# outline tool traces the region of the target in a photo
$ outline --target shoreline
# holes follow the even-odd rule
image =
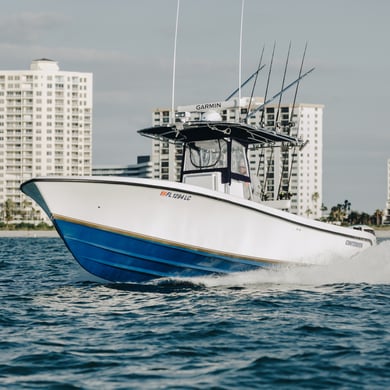
[[[59,235],[56,230],[0,230],[0,238],[55,238],[59,238]],[[377,238],[390,238],[390,229],[376,229],[375,232]]]
[[[44,238],[59,237],[59,235],[56,230],[0,230],[0,238]]]
[[[376,237],[379,238],[390,238],[390,230],[388,229],[378,229],[380,230],[375,230]]]

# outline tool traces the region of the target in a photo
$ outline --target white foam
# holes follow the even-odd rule
[[[378,245],[369,249],[350,259],[332,258],[329,263],[324,265],[301,267],[297,266],[274,269],[261,269],[254,271],[239,273],[218,277],[212,277],[196,278],[195,281],[209,287],[216,286],[243,286],[265,284],[279,285],[320,286],[331,284],[344,283],[390,284],[390,241],[384,241]]]

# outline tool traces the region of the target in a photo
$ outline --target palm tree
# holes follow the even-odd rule
[[[22,202],[22,206],[20,212],[23,221],[25,221],[27,218],[28,220],[28,207],[29,203],[27,199],[24,199]]]
[[[314,207],[315,210],[317,210],[317,204],[318,200],[320,197],[319,193],[318,192],[314,192],[312,195],[312,200]]]
[[[368,225],[370,221],[370,217],[368,213],[363,212],[361,215],[360,223],[366,225]]]
[[[349,223],[352,225],[357,224],[359,222],[360,218],[360,214],[358,212],[354,211],[353,211],[351,212],[350,212],[349,216],[348,220],[349,218]]]
[[[312,201],[316,204],[320,196],[318,192],[314,192],[312,195]]]
[[[376,221],[376,225],[381,225],[382,223],[383,211],[378,209],[377,209],[374,214],[375,216]]]
[[[312,210],[309,208],[307,208],[305,212],[308,218],[309,218],[310,215],[313,214]]]
[[[8,227],[9,222],[13,219],[14,214],[15,210],[15,206],[13,201],[12,200],[8,198],[6,201],[4,206],[6,226]]]
[[[344,209],[342,204],[338,204],[337,206],[333,206],[331,209],[330,216],[329,216],[331,221],[342,222],[345,218],[345,214]]]
[[[344,210],[345,213],[349,213],[351,207],[351,203],[347,200],[345,200],[343,206],[342,206]]]

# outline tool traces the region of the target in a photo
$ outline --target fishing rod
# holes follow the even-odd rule
[[[260,171],[260,169],[262,165],[264,159],[265,153],[265,148],[263,147],[261,147],[261,151],[259,155],[259,161],[257,170],[256,175],[258,177],[259,177]]]
[[[271,151],[267,164],[267,169],[266,169],[262,185],[261,192],[261,198],[262,200],[266,200],[266,196],[268,184],[268,178],[270,171],[271,164],[273,160],[274,148],[275,147],[271,147]],[[275,169],[274,165],[273,168]]]
[[[288,191],[286,192],[289,192],[291,180],[293,168],[295,164],[295,158],[297,155],[297,148],[295,145],[292,151],[291,158],[291,162],[290,169],[288,173],[289,174],[288,179],[287,185]]]
[[[264,101],[268,100],[267,99],[269,85],[272,69],[274,56],[276,44],[276,41],[275,41],[273,46],[273,50],[272,52],[270,66],[268,74],[266,88],[264,97]],[[262,115],[260,121],[260,126],[263,127],[264,117],[264,110],[263,108]],[[249,116],[249,110],[245,119],[246,120]],[[263,106],[264,108],[264,105]]]
[[[301,83],[297,82],[295,91],[293,103],[289,122],[290,126],[294,125],[293,124],[293,117],[294,111],[299,85]],[[298,78],[301,76],[304,62],[307,47],[308,43],[306,42],[303,54],[299,72]],[[299,131],[299,128],[298,129]],[[298,134],[297,135],[298,137]]]
[[[288,147],[286,150],[283,146],[282,148],[282,166],[279,184],[277,196],[277,200],[281,198],[281,193],[283,182],[286,165],[288,170]],[[287,71],[289,59],[291,48],[291,41],[290,41],[287,54],[281,88],[283,91]],[[278,122],[280,114],[280,109],[283,92],[279,96],[279,100],[278,104],[276,117],[275,122],[275,127],[279,127],[279,123]]]
[[[290,169],[289,170],[289,175],[287,184],[288,190],[290,187],[292,173],[295,163],[295,158],[297,155],[297,148],[298,147],[294,146],[292,153]],[[293,118],[297,94],[299,87],[300,82],[297,82],[295,91],[294,96],[293,104],[292,105],[289,123],[290,128],[294,125]],[[301,63],[298,77],[300,77],[301,76],[308,43],[306,42],[303,54]],[[296,137],[298,138],[299,134],[299,122],[298,124]]]
[[[242,83],[240,87],[235,89],[225,100],[226,101],[230,100],[239,90],[241,88],[242,88],[254,77],[266,66],[264,65],[259,68],[246,80]]]
[[[283,77],[282,81],[281,90],[283,90],[286,76],[288,65],[291,47],[291,41],[290,41],[287,55],[285,65]],[[275,122],[275,126],[278,126],[279,114],[282,97],[283,93],[282,92],[279,96],[279,99],[277,111]]]
[[[284,89],[280,91],[271,98],[266,101],[262,104],[257,107],[256,109],[249,113],[248,113],[247,117],[252,117],[253,115],[275,99],[281,94],[282,94],[298,82],[312,72],[315,68],[313,67],[305,73],[285,87]]]
[[[251,104],[254,93],[255,88],[257,81],[259,71],[258,73],[257,71],[256,76],[253,85],[250,97],[248,104],[247,112],[250,112]],[[259,62],[258,67],[259,70],[261,67],[263,55],[264,53],[265,45],[263,45],[263,46]]]

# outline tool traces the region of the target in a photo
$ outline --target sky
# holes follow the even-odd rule
[[[390,123],[387,119],[390,105],[390,2],[386,0],[329,0],[325,1],[307,0],[244,0],[241,60],[241,79],[245,80],[257,67],[261,51],[264,46],[264,62],[269,65],[273,43],[277,43],[269,93],[275,94],[280,88],[288,46],[292,44],[286,83],[297,77],[304,46],[308,42],[304,70],[315,66],[315,71],[303,80],[298,93],[297,103],[324,104],[323,141],[323,202],[329,208],[348,199],[354,211],[371,213],[385,207],[387,192],[387,161],[390,157]],[[174,40],[177,0],[1,0],[0,29],[0,70],[28,70],[33,59],[44,58],[55,60],[63,71],[92,72],[94,81],[93,165],[135,164],[137,155],[151,154],[151,141],[138,136],[137,130],[152,125],[152,110],[171,107]],[[223,100],[239,85],[240,23],[242,0],[180,0],[175,83],[175,106]],[[264,96],[267,69],[260,74],[255,92],[255,96]],[[242,90],[242,96],[250,96],[252,85]],[[285,94],[283,103],[291,102],[292,98]]]

